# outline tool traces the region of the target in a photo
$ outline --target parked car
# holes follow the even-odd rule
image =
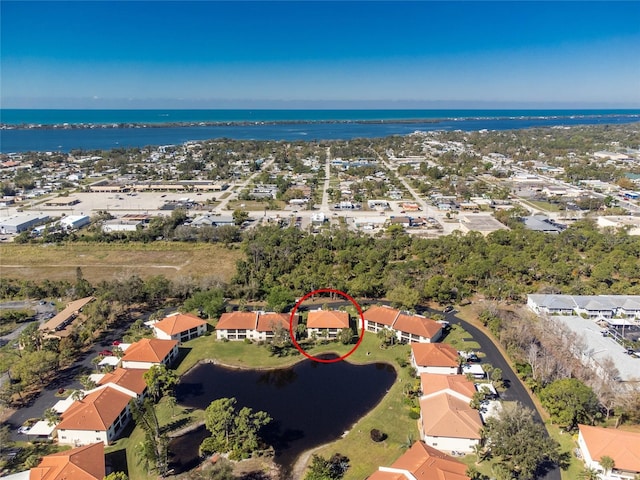
[[[448,314],[446,313],[450,313],[454,311],[454,307],[450,305],[444,308],[443,313]]]
[[[104,350],[100,352],[99,351],[99,355],[106,356],[112,356],[113,354],[113,352],[109,350]]]

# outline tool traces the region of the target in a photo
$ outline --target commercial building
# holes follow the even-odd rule
[[[0,222],[0,233],[4,234],[9,233],[17,234],[30,229],[37,225],[45,223],[49,220],[49,216],[44,214],[24,214],[11,217],[5,220]]]

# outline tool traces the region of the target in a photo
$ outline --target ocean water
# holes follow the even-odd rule
[[[125,147],[141,147],[153,145],[165,145],[219,138],[228,138],[242,140],[347,140],[355,138],[378,138],[394,135],[405,135],[417,131],[448,130],[476,131],[484,129],[503,130],[537,127],[603,124],[619,124],[640,122],[640,110],[8,110],[0,110],[0,152],[50,151],[97,150]]]

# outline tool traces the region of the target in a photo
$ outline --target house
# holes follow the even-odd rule
[[[401,456],[389,467],[378,467],[380,469],[367,478],[370,480],[471,480],[466,474],[467,466],[442,452],[420,441],[416,442]]]
[[[445,393],[449,394],[464,401],[470,403],[477,390],[474,383],[467,379],[466,375],[445,375],[429,373],[422,373],[420,376],[422,393],[421,398],[431,398],[434,396]]]
[[[431,343],[440,339],[442,335],[442,325],[435,321],[427,318],[421,315],[409,315],[401,312],[394,323],[393,328],[397,333],[400,341],[404,343],[418,342],[419,343]]]
[[[459,373],[459,355],[455,348],[447,344],[437,343],[411,343],[411,364],[416,370],[418,374],[427,373],[454,375]]]
[[[462,399],[459,393],[450,393],[444,391],[420,399],[420,406],[421,412],[418,426],[422,440],[429,445],[445,451],[457,451],[469,453],[473,451],[473,447],[481,441],[480,431],[483,425],[478,411],[470,407],[470,399]]]
[[[265,341],[273,338],[275,331],[279,328],[283,328],[289,331],[289,320],[290,318],[288,314],[257,311],[259,312],[232,312],[222,314],[215,328],[217,339],[238,340],[248,339],[258,341]],[[294,327],[296,326],[298,317],[295,315],[293,322]]]
[[[222,314],[215,328],[217,339],[238,340],[251,339],[255,330],[257,323],[257,312],[246,312],[236,311]]]
[[[39,330],[52,337],[60,338],[72,333],[65,328],[72,323],[80,314],[85,306],[95,300],[95,297],[90,296],[73,301],[68,303],[66,307],[60,312],[49,320],[39,326]]]
[[[103,480],[106,474],[105,467],[104,445],[101,441],[69,450],[44,456],[38,465],[30,470],[28,480],[65,480],[69,479],[78,480]]]
[[[117,368],[112,372],[100,375],[101,378],[97,380],[96,384],[99,386],[116,385],[129,391],[134,393],[139,398],[143,398],[147,388],[146,382],[144,378],[144,373],[148,370],[140,369],[133,369]]]
[[[318,309],[309,312],[307,320],[307,331],[310,338],[314,333],[317,337],[335,339],[341,330],[346,328],[350,328],[349,313],[335,310],[326,310]]]
[[[127,349],[124,355],[121,359],[121,365],[123,368],[138,369],[150,369],[152,365],[163,364],[169,367],[178,355],[178,341],[174,340],[152,339],[146,338],[134,343]]]
[[[595,469],[600,471],[600,478],[604,480],[633,480],[640,472],[640,433],[623,431],[617,429],[578,425],[579,431],[578,444],[586,467]],[[609,456],[614,462],[614,468],[610,471],[605,471],[600,462],[603,456]]]
[[[383,329],[383,328],[392,329],[394,323],[400,313],[399,310],[384,305],[382,306],[372,306],[364,312],[365,326],[365,330],[371,332],[376,333]]]
[[[202,335],[207,331],[207,322],[201,319],[196,315],[188,313],[184,314],[180,313],[175,313],[164,318],[153,325],[153,328],[158,339],[175,340],[181,343],[192,339]]]
[[[289,321],[289,315],[282,313],[272,313],[274,312],[267,313],[259,312],[256,327],[256,338],[263,341],[272,339],[274,337],[274,333],[278,328],[286,330],[288,333],[290,324]],[[294,329],[297,324],[297,314],[294,318]]]
[[[365,326],[365,330],[376,333],[384,328],[394,331],[399,341],[403,343],[417,342],[422,343],[429,343],[434,342],[441,338],[442,334],[442,325],[421,315],[412,315],[387,306],[373,306],[364,312]]]
[[[57,427],[58,442],[62,444],[85,445],[97,442],[107,445],[119,435],[132,417],[129,410],[129,402],[136,397],[110,386],[105,386],[90,393],[81,400],[74,402],[61,416],[61,420]]]

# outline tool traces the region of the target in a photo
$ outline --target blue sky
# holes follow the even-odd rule
[[[185,2],[0,1],[0,99],[3,108],[317,108],[355,107],[370,108],[594,107],[640,108],[640,1],[588,2],[379,1]]]

